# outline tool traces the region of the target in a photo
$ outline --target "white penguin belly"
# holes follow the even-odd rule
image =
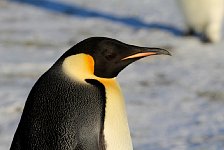
[[[109,150],[131,150],[133,149],[132,144],[127,118],[126,114],[125,103],[119,86],[115,79],[111,83],[107,84],[103,84],[106,86],[106,103],[105,114],[104,129],[104,133],[106,145],[106,149]]]
[[[203,33],[209,38],[213,41],[218,41],[220,37],[222,22],[224,14],[224,0],[177,0],[184,14],[187,25],[191,28],[197,32],[202,33]]]

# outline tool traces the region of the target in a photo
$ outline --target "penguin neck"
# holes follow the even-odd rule
[[[104,123],[104,130],[103,130],[106,147],[107,150],[124,150],[122,149],[129,150],[133,150],[132,145],[128,123],[126,113],[125,104],[121,90],[119,85],[116,80],[116,78],[101,78],[94,75],[94,62],[93,58],[89,55],[83,54],[78,54],[69,57],[65,59],[62,65],[63,72],[76,82],[79,81],[79,82],[85,84],[89,84],[84,80],[87,79],[94,79],[100,82],[104,85],[106,94],[106,103]]]
[[[100,81],[104,86],[106,85],[113,84],[113,82],[116,82],[116,78],[104,78],[98,77],[94,75],[94,62],[93,58],[89,55],[85,54],[76,54],[78,55],[73,55],[66,58],[65,59],[62,65],[63,72],[71,78],[75,80],[76,82],[78,81],[82,83],[89,84],[84,80],[89,79],[94,79]]]

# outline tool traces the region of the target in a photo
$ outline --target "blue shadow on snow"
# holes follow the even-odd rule
[[[60,13],[76,17],[89,18],[100,18],[114,22],[120,23],[137,29],[138,28],[158,29],[164,31],[169,32],[176,36],[181,36],[185,33],[184,32],[170,25],[167,25],[159,23],[148,23],[144,22],[137,18],[131,17],[124,17],[118,16],[111,14],[85,8],[72,4],[64,3],[59,1],[53,0],[9,0],[11,1],[28,4],[44,9],[54,12]]]

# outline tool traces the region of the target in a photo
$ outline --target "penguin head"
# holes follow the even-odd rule
[[[121,70],[122,70],[127,66],[133,62],[141,58],[152,55],[158,55],[162,54],[166,55],[170,55],[170,53],[166,50],[158,48],[141,47],[127,44],[124,43],[114,39],[103,37],[91,37],[80,42],[74,46],[69,50],[65,53],[64,58],[75,55],[84,54],[90,56],[93,60],[93,74],[98,77],[103,78],[113,78],[117,76]]]

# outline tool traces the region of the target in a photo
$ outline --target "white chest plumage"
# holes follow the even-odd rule
[[[105,139],[107,147],[107,150],[129,150],[133,149],[128,124],[125,107],[125,103],[119,86],[115,80],[113,82],[108,85],[106,85],[106,97],[107,97],[105,114],[104,131]]]
[[[115,78],[110,79],[100,78],[96,76],[93,74],[94,64],[92,57],[88,55],[84,54],[78,54],[69,57],[64,60],[62,67],[63,67],[63,71],[70,77],[77,81],[77,80],[86,84],[85,79],[95,79],[102,83],[105,86],[106,96],[105,121],[104,122],[104,134],[106,145],[106,149],[109,150],[133,150],[132,145],[130,133],[129,129],[128,124],[123,96],[118,83],[117,83]]]

